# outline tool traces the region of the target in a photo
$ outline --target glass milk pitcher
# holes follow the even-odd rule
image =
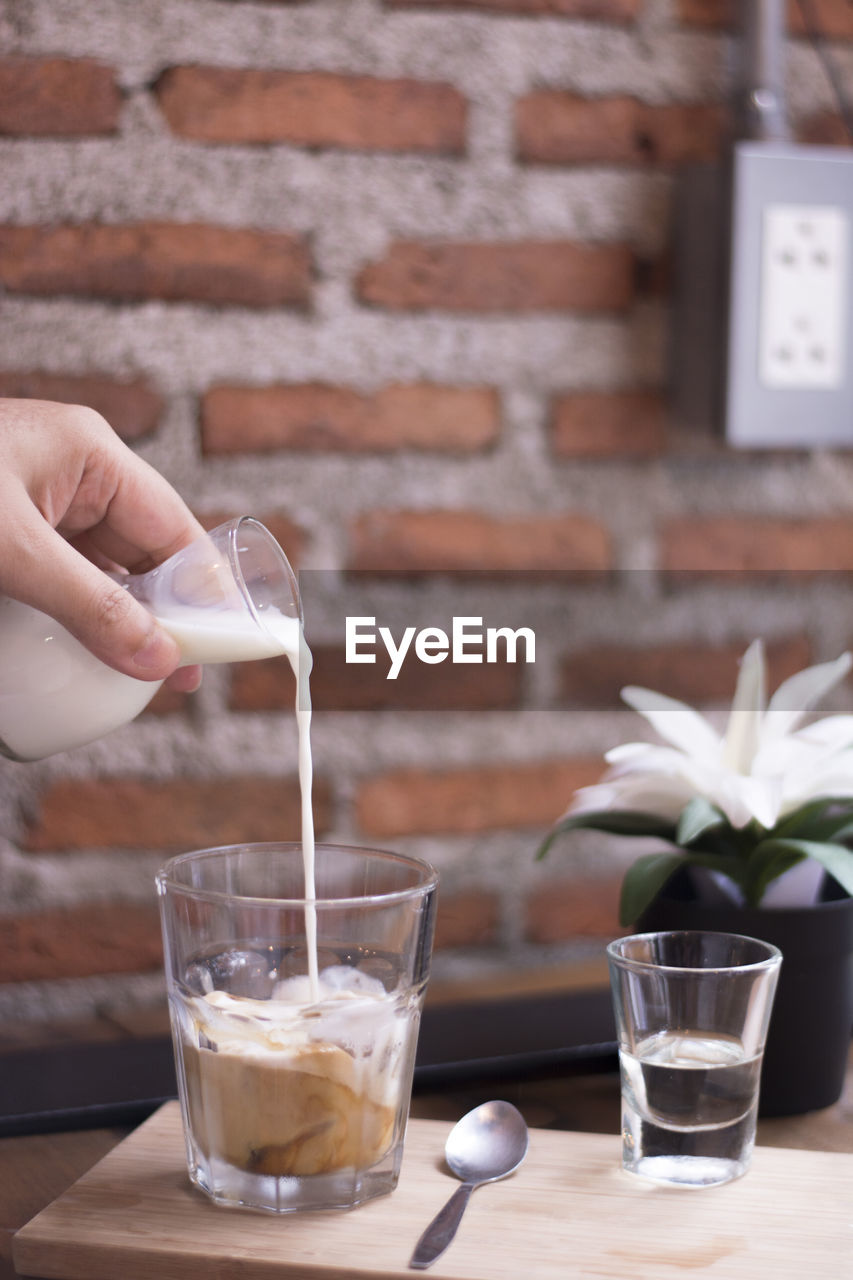
[[[250,517],[239,517],[201,537],[148,573],[120,578],[121,584],[148,608],[180,646],[183,665],[236,662],[286,654],[294,665],[298,661],[302,628],[301,602],[295,575],[281,547],[262,523]],[[137,717],[163,682],[138,680],[106,666],[51,617],[14,599],[0,597],[0,754],[19,761],[31,761],[95,740]]]

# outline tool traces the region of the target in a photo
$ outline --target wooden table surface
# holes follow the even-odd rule
[[[11,1242],[14,1232],[65,1190],[125,1136],[128,1128],[106,1128],[5,1138],[0,1141],[0,1280],[12,1280]],[[413,1100],[412,1114],[421,1118],[455,1120],[464,1110],[489,1096],[502,1096],[518,1105],[531,1126],[592,1132],[619,1132],[619,1086],[616,1072],[566,1078],[547,1078],[497,1086],[420,1095]],[[796,1117],[767,1119],[759,1122],[758,1144],[853,1153],[853,1057],[844,1094],[839,1102],[828,1109]]]
[[[835,1280],[850,1273],[849,1185],[853,1179],[853,1154],[758,1147],[747,1178],[702,1194],[650,1186],[620,1173],[618,1135],[532,1129],[528,1157],[520,1174],[474,1196],[457,1239],[430,1273],[438,1280],[516,1280],[527,1273],[539,1280],[565,1280],[568,1275],[614,1280],[654,1280],[700,1273],[716,1280],[799,1280],[813,1274]],[[294,1215],[283,1221],[268,1215],[233,1214],[216,1208],[191,1189],[186,1174],[178,1104],[166,1104],[14,1239],[14,1253],[29,1276],[72,1276],[80,1280],[184,1280],[288,1278],[298,1280],[407,1280],[412,1249],[425,1225],[447,1200],[453,1183],[441,1166],[440,1154],[453,1122],[411,1119],[399,1189],[352,1213]]]

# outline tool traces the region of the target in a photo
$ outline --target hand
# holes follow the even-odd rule
[[[147,571],[204,532],[167,480],[123,444],[103,418],[88,408],[31,400],[0,399],[0,591],[51,615],[107,665],[142,680],[170,679],[171,686],[187,692],[199,687],[201,672],[197,666],[178,668],[180,649],[149,612],[101,570]]]

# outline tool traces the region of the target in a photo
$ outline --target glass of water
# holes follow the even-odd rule
[[[720,1185],[747,1172],[754,1144],[762,1058],[781,959],[780,951],[768,943],[744,936],[702,931],[637,934],[611,942],[607,949],[619,1047],[622,1107],[623,1169],[659,1183],[689,1187]]]

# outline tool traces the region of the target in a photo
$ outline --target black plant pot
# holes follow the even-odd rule
[[[751,908],[698,901],[689,877],[682,871],[672,878],[662,895],[647,909],[636,924],[637,931],[696,929],[731,932],[757,937],[780,948],[783,958],[764,1058],[759,1109],[761,1116],[794,1115],[828,1106],[839,1099],[843,1086],[853,1027],[853,900],[828,876],[822,901],[812,906],[784,908]]]

